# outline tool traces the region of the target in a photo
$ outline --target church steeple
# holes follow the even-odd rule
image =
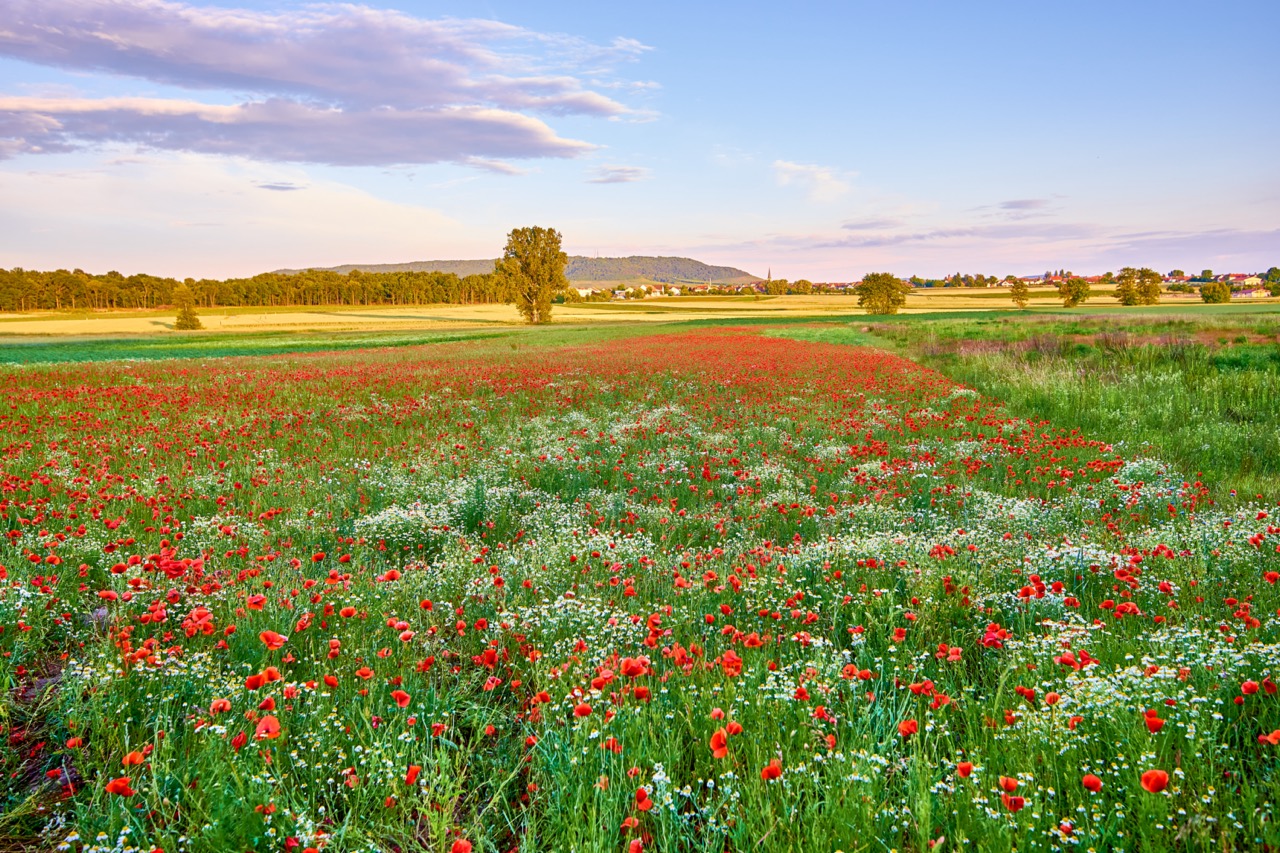
[[[772,279],[771,274],[771,267],[769,267],[767,273],[767,282],[771,282]]]

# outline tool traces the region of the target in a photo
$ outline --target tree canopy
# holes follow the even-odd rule
[[[864,308],[869,314],[896,314],[898,310],[905,302],[910,287],[902,282],[895,274],[887,272],[868,273],[855,287],[859,306]]]
[[[1230,285],[1224,282],[1211,281],[1203,285],[1200,292],[1202,300],[1206,303],[1225,303],[1231,301],[1232,293]]]
[[[509,234],[503,257],[498,263],[495,274],[507,287],[518,309],[528,322],[538,324],[550,322],[553,298],[568,288],[568,280],[564,274],[568,259],[561,247],[562,236],[555,229],[534,226],[514,229]]]
[[[1020,309],[1024,309],[1028,306],[1030,297],[1030,290],[1027,282],[1017,278],[1013,278],[1010,287],[1010,296],[1015,305]]]
[[[1058,285],[1059,294],[1063,301],[1064,307],[1075,307],[1088,300],[1091,295],[1091,288],[1088,281],[1080,277],[1072,277],[1065,280]]]
[[[485,304],[511,302],[510,295],[493,274],[461,277],[453,273],[404,271],[377,273],[351,272],[347,274],[323,270],[306,270],[295,273],[273,272],[246,278],[186,280],[195,308],[280,306],[351,305]],[[150,309],[176,305],[173,292],[183,283],[176,279],[140,274],[126,276],[114,271],[93,276],[81,270],[34,271],[18,268],[0,271],[0,311]]]

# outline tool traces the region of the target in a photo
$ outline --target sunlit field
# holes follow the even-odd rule
[[[451,304],[412,306],[324,306],[313,308],[201,308],[199,316],[207,332],[244,334],[317,332],[321,334],[410,331],[452,333],[470,330],[519,326],[523,321],[514,306],[501,304],[462,305]],[[763,319],[864,315],[854,295],[758,295],[653,297],[646,299],[570,303],[556,307],[557,322],[575,324],[678,322],[723,319]],[[117,310],[113,311],[20,313],[0,316],[0,339],[48,336],[147,336],[172,334],[173,310]],[[937,288],[912,290],[903,309],[904,314],[961,311],[999,311],[1013,308],[1008,289]],[[1055,288],[1031,288],[1030,303],[1034,310],[1062,308]],[[1083,308],[1092,311],[1128,311],[1115,304],[1112,292],[1103,286]],[[1172,310],[1204,309],[1199,299],[1165,299]],[[1227,307],[1239,310],[1280,305],[1280,300],[1260,300]]]
[[[1273,494],[1225,500],[1216,480],[1236,475],[1227,462],[1200,470],[1075,405],[1020,398],[1008,405],[917,361],[979,377],[978,353],[957,353],[944,328],[845,325],[560,329],[541,334],[396,340],[391,348],[326,351],[0,367],[5,528],[0,554],[0,845],[79,851],[535,851],[1090,850],[1256,850],[1280,844],[1273,805],[1280,799],[1280,531]],[[1134,370],[1149,354],[1113,343]]]

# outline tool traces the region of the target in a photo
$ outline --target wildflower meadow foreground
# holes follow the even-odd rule
[[[1212,484],[1124,450],[1123,435],[1080,435],[1016,414],[928,369],[879,350],[800,341],[754,330],[705,329],[551,347],[528,338],[293,356],[10,368],[0,372],[4,539],[0,549],[0,841],[71,851],[667,851],[1042,850],[1256,850],[1280,846],[1275,809],[1280,797],[1280,523],[1262,503],[1214,504]]]

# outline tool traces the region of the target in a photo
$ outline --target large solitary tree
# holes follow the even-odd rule
[[[870,314],[895,314],[905,301],[911,287],[903,283],[894,273],[868,273],[860,283],[855,286],[859,306],[864,308]]]
[[[569,287],[565,272],[568,258],[561,248],[561,234],[553,228],[533,227],[513,229],[509,234],[503,257],[496,266],[496,273],[505,284],[512,296],[518,309],[528,322],[537,324],[550,323],[553,297]]]

